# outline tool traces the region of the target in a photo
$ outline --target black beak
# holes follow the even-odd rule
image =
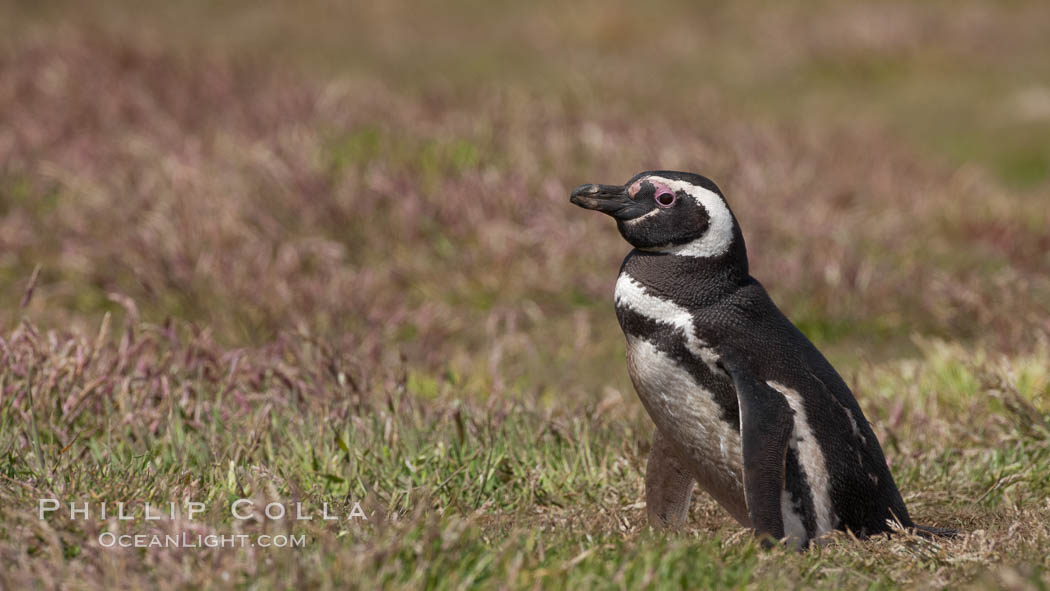
[[[617,218],[626,219],[633,217],[636,202],[631,199],[625,186],[613,185],[585,184],[576,188],[570,195],[570,202],[586,209],[597,210]]]

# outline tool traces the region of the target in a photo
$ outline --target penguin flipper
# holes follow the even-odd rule
[[[785,488],[785,468],[786,454],[794,427],[793,411],[781,394],[758,379],[746,364],[734,355],[723,355],[719,363],[732,379],[739,403],[743,463],[744,467],[743,481],[746,503],[751,521],[757,537],[767,535],[778,541],[785,536],[781,502],[782,492]]]

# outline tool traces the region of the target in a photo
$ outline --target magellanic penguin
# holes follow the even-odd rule
[[[891,474],[878,441],[849,387],[815,346],[779,310],[760,283],[750,275],[743,234],[720,189],[707,177],[683,172],[651,171],[638,174],[624,185],[584,184],[571,192],[571,203],[613,216],[622,235],[634,248],[623,261],[615,289],[615,311],[626,338],[629,375],[643,404],[656,427],[647,465],[645,482],[648,519],[656,527],[679,527],[686,521],[694,483],[698,483],[738,521],[769,543],[769,537],[801,547],[832,530],[849,530],[861,538],[891,530],[891,522],[924,535],[953,535],[953,531],[914,525]]]

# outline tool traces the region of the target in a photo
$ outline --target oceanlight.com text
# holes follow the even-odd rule
[[[253,535],[249,534],[193,534],[185,532],[178,534],[118,534],[111,532],[103,532],[98,537],[99,545],[106,548],[243,548],[251,547],[270,548],[301,548],[306,546],[306,535],[266,534]]]

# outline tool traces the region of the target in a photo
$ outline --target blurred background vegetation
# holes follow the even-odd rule
[[[857,331],[864,340],[906,347],[910,332],[969,338],[986,336],[988,324],[1016,311],[994,311],[1002,286],[1047,264],[1046,200],[1050,175],[1050,72],[1045,31],[1049,9],[1040,2],[808,3],[803,5],[658,3],[654,5],[583,3],[568,7],[506,3],[144,3],[4,2],[0,16],[6,59],[4,209],[34,236],[31,247],[10,237],[0,269],[12,305],[36,264],[43,265],[35,301],[44,325],[97,324],[101,311],[122,312],[112,293],[127,297],[153,322],[169,315],[206,322],[229,344],[265,342],[294,321],[331,333],[382,328],[403,342],[427,329],[410,316],[429,306],[463,334],[496,306],[543,315],[547,324],[596,303],[605,326],[611,265],[624,251],[608,229],[560,201],[567,188],[588,180],[617,181],[645,168],[683,168],[707,173],[722,184],[745,224],[758,274],[817,340],[837,341]],[[388,275],[353,312],[329,281],[335,275],[358,283],[358,273]],[[529,248],[536,232],[574,232],[600,249]],[[248,241],[297,259],[295,270],[254,258]],[[163,229],[132,227],[184,205],[180,225]],[[405,322],[393,322],[380,299],[407,299]],[[111,219],[73,229],[70,219],[97,216],[100,209],[118,210]],[[1021,277],[1019,298],[1032,297],[1033,279]],[[212,229],[193,216],[228,215]],[[161,188],[138,179],[157,175]]]
[[[46,1],[5,3],[2,26],[9,42],[66,26],[85,27],[94,34],[154,43],[185,56],[201,51],[217,51],[306,69],[318,75],[381,80],[400,92],[441,93],[456,101],[468,101],[481,90],[515,88],[587,102],[594,98],[672,114],[707,99],[743,115],[887,129],[943,158],[949,165],[980,164],[1012,188],[1034,191],[1044,187],[1050,173],[1050,152],[1045,140],[1050,124],[1050,65],[1045,58],[1047,7],[1041,2],[892,2],[872,4],[815,1],[786,5],[756,2],[702,3],[663,1],[653,4],[582,2],[568,6],[547,2],[525,5],[503,2],[417,2],[343,3],[312,0],[293,4],[278,2],[97,2]]]

